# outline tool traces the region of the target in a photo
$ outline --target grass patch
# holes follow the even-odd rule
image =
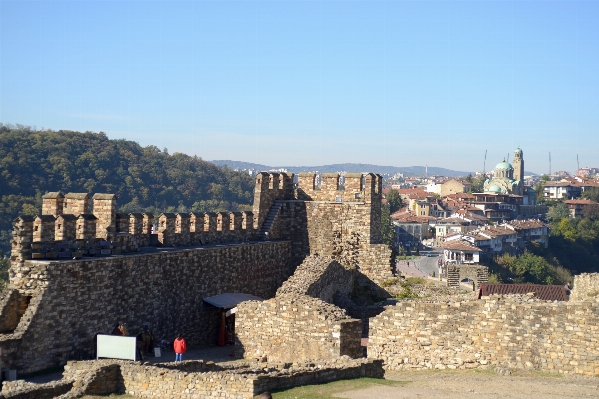
[[[333,398],[333,395],[343,392],[361,389],[376,385],[383,386],[404,386],[409,382],[405,381],[396,381],[372,378],[357,378],[359,379],[343,380],[321,384],[296,387],[284,390],[271,392],[274,399],[302,399]]]
[[[564,376],[563,374],[557,373],[558,372],[554,373],[544,371],[528,370],[512,370],[512,376],[523,377],[531,377],[554,378],[563,378]]]
[[[399,282],[399,279],[397,278],[393,278],[391,279],[386,280],[382,282],[381,282],[380,286],[384,288],[387,287],[394,285]]]
[[[427,285],[428,281],[422,277],[407,277],[403,283],[402,282],[402,286],[421,285]]]

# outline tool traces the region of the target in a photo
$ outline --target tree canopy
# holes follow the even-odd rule
[[[254,180],[248,174],[219,167],[198,157],[179,153],[169,154],[167,149],[161,150],[155,146],[143,147],[136,142],[125,140],[111,140],[103,133],[46,130],[42,131],[19,125],[15,126],[0,124],[0,248],[7,250],[13,219],[19,214],[39,214],[42,195],[51,191],[96,193],[100,192],[117,194],[120,212],[144,211],[156,213],[194,210],[201,211],[240,210],[249,209],[253,199]]]
[[[599,188],[592,188],[584,191],[581,195],[582,198],[585,199],[591,200],[597,202],[599,202]]]
[[[390,208],[389,204],[383,204],[381,211],[381,238],[383,242],[393,248],[395,246],[396,238],[396,231],[392,221]]]
[[[388,205],[389,205],[391,215],[392,214],[404,206],[403,201],[399,193],[396,189],[391,189],[385,196]]]

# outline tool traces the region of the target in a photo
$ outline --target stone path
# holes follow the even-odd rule
[[[425,273],[424,273],[415,267],[415,262],[417,259],[413,260],[407,261],[397,261],[396,270],[397,268],[398,273],[400,273],[411,276],[420,277],[427,277],[429,276]],[[409,267],[407,264],[409,261]]]

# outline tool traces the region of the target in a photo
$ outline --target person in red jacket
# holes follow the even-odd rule
[[[179,333],[174,341],[174,350],[176,354],[176,360],[174,361],[182,361],[182,356],[186,351],[186,342],[182,334],[180,333]]]

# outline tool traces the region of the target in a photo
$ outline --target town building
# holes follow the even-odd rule
[[[443,261],[447,264],[478,264],[480,259],[479,255],[482,251],[481,249],[466,240],[460,239],[448,241],[443,243]]]
[[[504,226],[517,232],[518,234],[518,247],[522,249],[529,242],[535,242],[541,244],[544,248],[548,248],[550,229],[550,227],[546,224],[537,219],[528,219],[526,220],[514,220],[504,224]]]
[[[584,217],[589,210],[594,207],[599,207],[599,203],[591,200],[581,199],[577,199],[573,200],[569,200],[565,201],[566,205],[567,205],[570,212],[570,217]]]
[[[468,193],[471,189],[471,183],[463,180],[457,179],[447,179],[442,181],[429,183],[426,187],[426,191],[430,193],[438,194],[442,197],[452,194],[461,193]]]

